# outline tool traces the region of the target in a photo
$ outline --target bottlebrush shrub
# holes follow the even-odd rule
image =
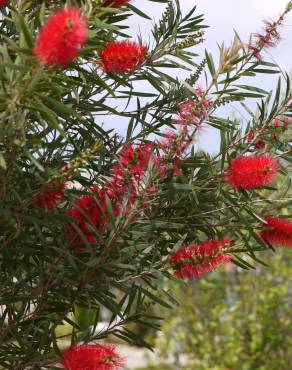
[[[118,352],[104,341],[119,339],[132,344],[149,346],[136,330],[136,324],[158,329],[158,319],[149,310],[155,302],[170,308],[173,300],[163,289],[164,281],[172,274],[180,278],[204,278],[205,273],[216,273],[217,267],[228,269],[231,264],[248,269],[261,259],[261,251],[269,251],[272,246],[290,246],[290,218],[263,222],[265,215],[289,215],[291,196],[289,173],[291,169],[290,147],[292,110],[289,80],[284,74],[272,92],[254,86],[253,76],[267,74],[274,77],[280,71],[276,65],[265,59],[265,50],[278,41],[286,15],[292,7],[290,2],[277,19],[265,25],[264,35],[251,38],[254,50],[236,37],[229,47],[220,48],[218,61],[208,51],[199,57],[196,45],[204,42],[205,19],[194,10],[184,15],[179,1],[168,1],[160,20],[153,24],[150,37],[144,31],[143,40],[150,40],[147,49],[139,38],[130,38],[129,16],[139,17],[143,14],[132,5],[125,13],[122,2],[112,1],[107,10],[103,1],[79,2],[80,8],[64,7],[64,2],[35,2],[29,7],[25,1],[13,1],[13,7],[2,8],[0,58],[1,62],[0,107],[1,115],[0,146],[0,264],[0,364],[3,369],[50,369],[54,366],[95,368],[102,359],[104,369],[115,369],[122,365]],[[209,126],[220,132],[220,151],[197,151],[198,136],[207,143]],[[238,119],[230,120],[219,109],[224,105],[228,112],[248,106],[251,98],[256,101],[248,108],[251,122],[247,127]],[[189,74],[184,81],[178,78],[182,69]],[[128,129],[120,131],[126,121]]]

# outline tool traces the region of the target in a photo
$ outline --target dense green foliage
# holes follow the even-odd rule
[[[230,234],[234,241],[231,248],[235,264],[249,270],[260,258],[259,252],[270,249],[257,235],[263,226],[262,216],[269,212],[281,215],[281,209],[291,202],[289,195],[291,162],[289,138],[282,135],[283,129],[272,127],[273,121],[281,115],[292,117],[290,82],[287,75],[281,75],[274,93],[253,87],[253,77],[259,74],[281,74],[276,65],[258,60],[236,36],[230,48],[222,47],[220,61],[214,61],[209,51],[200,57],[188,48],[203,42],[204,21],[194,8],[186,15],[181,13],[179,1],[154,0],[166,8],[161,20],[153,28],[148,61],[132,75],[109,75],[103,72],[98,64],[99,52],[109,41],[126,37],[129,16],[150,17],[132,5],[121,9],[101,8],[100,1],[57,1],[11,0],[8,7],[1,8],[0,41],[0,201],[0,303],[1,307],[0,330],[0,367],[6,369],[53,368],[60,358],[64,338],[68,343],[96,341],[112,335],[133,344],[148,345],[127,324],[133,322],[156,328],[159,319],[147,314],[153,302],[169,308],[175,302],[168,292],[163,292],[162,279],[173,275],[168,263],[170,253],[180,246],[208,239],[221,239]],[[181,164],[182,174],[170,176],[155,184],[159,191],[148,197],[140,196],[126,214],[114,216],[109,199],[106,207],[110,218],[103,234],[93,229],[97,242],[88,244],[83,236],[86,253],[80,253],[70,245],[66,232],[69,219],[68,213],[75,199],[88,192],[92,184],[101,187],[107,183],[112,166],[117,163],[118,153],[125,143],[148,143],[166,133],[169,128],[174,127],[173,117],[178,111],[178,105],[189,100],[201,101],[194,87],[200,80],[205,96],[212,100],[212,107],[203,121],[219,130],[221,137],[220,153],[213,155],[190,148]],[[41,67],[32,52],[36,36],[49,15],[65,3],[81,7],[89,22],[89,39],[77,58],[66,69]],[[225,171],[231,159],[241,154],[255,151],[254,142],[247,142],[247,133],[250,127],[266,140],[268,152],[286,164],[281,167],[282,186],[275,193],[271,187],[264,190],[240,191],[233,189],[223,181]],[[64,202],[51,212],[34,206],[33,199],[45,189],[48,183],[68,182]],[[217,109],[232,102],[240,104],[248,110],[250,116],[248,126],[243,128],[237,120],[219,116]],[[117,121],[126,120],[128,126],[125,138],[102,126],[108,115]],[[108,327],[100,332],[95,329],[105,308],[110,316]],[[243,101],[256,98],[258,109],[253,114]],[[82,312],[91,312],[92,319],[78,323],[76,318]],[[182,69],[190,73],[185,82],[174,76]],[[71,326],[69,334],[60,334],[60,327],[64,324]],[[280,137],[273,141],[268,128]],[[240,84],[240,78],[250,78],[250,83]],[[198,130],[195,126],[191,135],[196,136]],[[149,183],[154,183],[149,168]],[[249,263],[241,256],[249,256]],[[284,14],[292,8],[290,3]]]

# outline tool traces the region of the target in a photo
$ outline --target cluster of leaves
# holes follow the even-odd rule
[[[149,46],[149,62],[131,76],[107,75],[100,70],[98,62],[99,52],[109,41],[126,37],[129,16],[150,17],[131,4],[126,9],[102,8],[98,1],[79,1],[69,2],[82,7],[89,23],[89,40],[77,59],[64,70],[57,68],[45,69],[36,62],[33,49],[37,32],[57,6],[53,1],[11,1],[10,7],[2,8],[0,31],[0,111],[1,119],[0,142],[0,224],[1,272],[0,365],[6,369],[23,369],[33,367],[51,368],[60,356],[63,336],[58,330],[61,324],[69,324],[72,330],[64,337],[74,342],[100,340],[111,334],[130,343],[148,345],[126,325],[132,321],[157,328],[157,318],[147,315],[153,301],[169,308],[174,301],[166,292],[162,296],[161,277],[171,276],[167,270],[169,253],[183,244],[210,238],[222,238],[229,234],[238,242],[234,250],[234,262],[246,269],[253,267],[238,254],[243,253],[258,261],[256,252],[267,248],[255,231],[262,221],[261,214],[278,211],[290,201],[288,196],[290,163],[289,140],[269,141],[269,151],[286,161],[281,170],[284,185],[276,198],[262,192],[240,192],[230,189],[222,180],[226,164],[237,155],[254,150],[252,143],[247,143],[246,134],[236,120],[216,116],[216,109],[222,105],[251,98],[258,99],[258,112],[248,111],[251,116],[249,124],[254,130],[264,132],[280,114],[291,117],[289,77],[280,78],[275,94],[247,85],[238,85],[240,77],[252,77],[260,73],[279,73],[277,66],[254,59],[237,36],[231,49],[221,48],[221,60],[217,65],[208,51],[197,64],[194,53],[187,49],[203,41],[204,24],[202,15],[197,15],[195,6],[186,16],[181,13],[179,1],[155,1],[166,5],[166,11],[153,29],[153,45]],[[116,161],[119,150],[125,143],[136,142],[148,143],[154,135],[160,136],[174,126],[172,117],[180,103],[197,98],[194,84],[205,75],[206,93],[213,99],[213,108],[205,122],[221,131],[221,150],[215,156],[192,149],[181,164],[182,174],[177,177],[169,177],[147,204],[138,203],[134,217],[127,222],[127,216],[111,218],[107,233],[86,253],[77,253],[70,246],[66,237],[68,210],[76,198],[86,193],[92,185],[102,186]],[[32,200],[51,179],[66,181],[74,186],[67,189],[65,201],[52,212],[33,207]],[[127,136],[121,139],[114,131],[103,129],[103,118],[108,114],[128,121]],[[104,307],[111,313],[107,329],[96,331]],[[95,313],[86,325],[78,324],[75,316],[88,311]],[[192,71],[186,81],[181,81],[168,71]],[[285,83],[285,96],[281,98],[281,80]],[[104,259],[100,257],[104,249],[109,250]]]

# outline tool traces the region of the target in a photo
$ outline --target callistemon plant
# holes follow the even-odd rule
[[[140,1],[51,1],[1,0],[0,97],[1,122],[0,141],[0,209],[1,297],[0,365],[4,369],[121,369],[126,361],[113,344],[101,343],[109,338],[150,347],[136,332],[132,323],[158,328],[158,319],[148,312],[154,302],[171,308],[173,301],[169,292],[163,292],[164,278],[197,279],[226,267],[250,269],[260,263],[263,250],[274,254],[279,247],[291,248],[291,221],[284,210],[291,202],[289,172],[291,168],[291,129],[292,111],[289,78],[267,59],[266,50],[279,42],[285,17],[292,7],[291,1],[277,19],[263,23],[263,33],[253,35],[248,43],[235,36],[229,48],[221,45],[217,61],[208,50],[198,57],[200,46],[208,36],[203,16],[194,8],[187,14],[183,14],[178,1],[152,1],[166,7],[160,20],[153,24],[152,33],[129,37],[129,16],[151,20],[151,14],[138,7]],[[214,127],[220,134],[220,151],[214,154],[197,150],[197,138],[208,140],[208,127]],[[254,76],[278,75],[274,90],[266,91],[256,86]],[[247,124],[229,117],[235,107],[246,110]],[[98,327],[105,311],[108,322]],[[121,127],[126,121],[127,129],[123,134]],[[185,80],[178,79],[184,69]]]

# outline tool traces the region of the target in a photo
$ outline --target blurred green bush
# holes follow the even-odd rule
[[[270,266],[268,268],[256,269],[251,273],[232,267],[231,270],[213,274],[200,281],[195,281],[187,286],[174,284],[169,288],[175,292],[181,304],[176,310],[168,312],[163,330],[156,342],[159,353],[159,358],[165,359],[165,365],[148,366],[147,370],[165,370],[174,369],[197,370],[290,370],[292,366],[292,319],[291,315],[292,299],[292,256],[286,251],[285,255],[280,252],[271,256],[267,261]]]

